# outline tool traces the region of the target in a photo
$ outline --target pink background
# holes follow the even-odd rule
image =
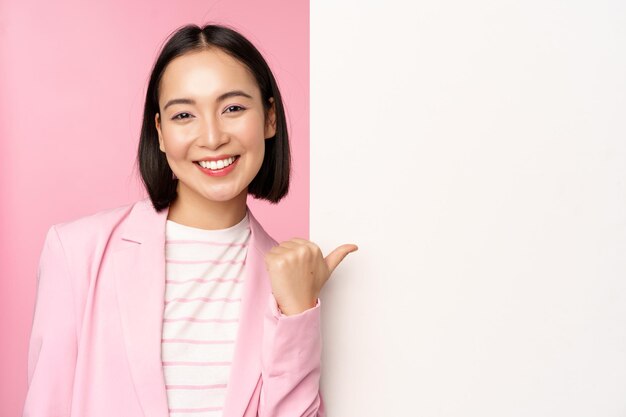
[[[0,365],[0,416],[20,416],[27,385],[27,349],[35,297],[37,265],[45,234],[50,225],[134,201],[145,196],[137,171],[133,167],[138,141],[144,96],[150,69],[162,43],[173,30],[185,24],[222,23],[238,29],[261,50],[277,78],[288,112],[294,168],[289,196],[276,206],[250,199],[252,211],[278,241],[309,235],[309,1],[172,1],[38,2],[26,1],[2,2],[0,12],[0,178],[1,224],[0,332],[2,336]]]

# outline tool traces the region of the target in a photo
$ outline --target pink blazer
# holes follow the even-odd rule
[[[165,282],[165,223],[169,209],[157,213],[147,198],[131,204],[103,211],[68,222],[51,226],[47,233],[39,264],[36,302],[28,353],[28,389],[23,412],[23,417],[168,417],[169,413],[161,359],[161,337]],[[325,416],[325,409],[319,388],[321,355],[320,304],[295,316],[284,316],[277,310],[264,260],[264,254],[277,243],[260,225],[248,208],[251,231],[250,243],[244,267],[244,284],[238,334],[223,413],[224,417]]]

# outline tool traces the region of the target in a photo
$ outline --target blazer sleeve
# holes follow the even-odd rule
[[[319,298],[316,306],[296,315],[286,316],[280,312],[274,296],[270,293],[268,304],[264,317],[264,331],[262,349],[262,382],[258,412],[258,417],[325,417],[324,405],[320,390],[321,356],[322,351],[320,317],[320,302]]]
[[[77,341],[76,320],[69,267],[62,244],[55,226],[51,226],[47,233],[38,266],[36,300],[28,350],[28,388],[23,411],[23,417],[58,417],[70,415],[72,393],[77,353]]]

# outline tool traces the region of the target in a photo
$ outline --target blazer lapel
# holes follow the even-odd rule
[[[243,416],[258,383],[261,373],[261,350],[263,331],[263,317],[271,287],[264,261],[264,255],[273,245],[272,240],[259,223],[248,208],[251,233],[249,245],[244,268],[244,284],[240,314],[239,326],[232,365],[229,378],[227,394],[223,411],[223,417],[239,417]]]
[[[118,243],[124,247],[113,252],[116,271],[116,288],[128,361],[137,395],[145,416],[168,417],[169,413],[161,357],[162,320],[164,305],[165,279],[165,224],[169,208],[157,213],[152,206],[149,200],[143,200],[135,204],[124,224],[120,236],[123,241]]]
[[[165,226],[169,208],[156,212],[148,198],[136,203],[122,227],[118,244],[122,247],[112,253],[116,271],[116,288],[126,349],[136,392],[145,415],[152,417],[168,417],[169,413],[161,357],[162,320],[164,308],[165,280]],[[261,349],[263,326],[263,316],[271,289],[264,261],[264,254],[274,245],[274,241],[265,231],[248,208],[251,233],[249,246],[243,270],[244,283],[238,332],[223,413],[223,417],[239,417],[243,416],[259,380],[261,372]]]

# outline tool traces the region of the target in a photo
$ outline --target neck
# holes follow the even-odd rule
[[[177,190],[178,196],[170,205],[167,219],[177,223],[192,227],[209,230],[224,229],[238,224],[245,216],[247,208],[246,204],[247,200],[247,188],[242,191],[239,195],[232,199],[227,201],[215,201],[209,200],[193,192],[185,187],[179,182]]]

